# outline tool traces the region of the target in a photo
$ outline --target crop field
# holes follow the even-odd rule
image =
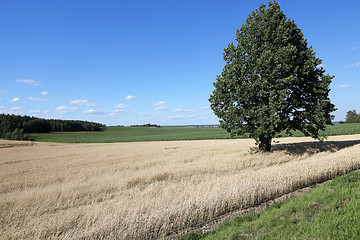
[[[229,139],[231,138],[229,134],[226,130],[216,127],[166,127],[156,128],[134,127],[107,127],[103,132],[64,132],[42,133],[32,134],[33,139],[37,141],[48,142],[80,143],[101,143],[124,142],[158,141],[196,140],[217,139]],[[331,126],[327,126],[325,134],[330,136],[337,135],[341,135],[360,134],[360,123],[355,123],[351,124],[336,124]],[[300,137],[304,135],[300,132],[296,131],[292,133],[294,137]],[[248,135],[234,137],[237,138],[248,138]],[[281,136],[287,136],[284,132]]]
[[[223,129],[218,128],[192,127],[163,127],[159,128],[137,127],[107,127],[104,131],[98,132],[63,132],[43,133],[31,134],[35,141],[53,142],[76,143],[101,143],[124,142],[160,141],[185,140],[223,139],[229,139],[230,135]]]
[[[255,147],[254,140],[244,139],[115,143],[86,143],[82,144],[0,141],[0,226],[1,238],[8,239],[77,239],[81,238],[96,239],[144,239],[167,238],[173,234],[192,226],[201,226],[210,220],[234,210],[243,209],[311,184],[329,179],[360,167],[360,135],[330,136],[325,143],[316,142],[310,138],[278,138],[273,145],[273,152],[253,154],[249,149]]]

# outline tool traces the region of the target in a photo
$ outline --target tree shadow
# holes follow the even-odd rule
[[[284,152],[290,155],[302,155],[306,153],[307,154],[312,155],[321,152],[335,152],[345,148],[360,144],[360,140],[349,140],[347,141],[336,141],[314,142],[302,142],[298,143],[280,144],[273,145],[272,151],[274,152],[279,151],[286,151]]]

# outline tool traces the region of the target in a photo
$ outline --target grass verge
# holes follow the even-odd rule
[[[297,198],[293,198],[283,203],[274,202],[272,206],[267,208],[264,212],[257,214],[251,212],[235,218],[222,224],[214,231],[203,233],[192,233],[182,238],[183,240],[208,239],[360,239],[360,172],[356,171],[337,178],[330,182],[321,186],[315,188],[308,193]]]

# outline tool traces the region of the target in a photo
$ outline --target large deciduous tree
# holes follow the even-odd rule
[[[288,19],[280,9],[279,3],[270,1],[267,8],[263,4],[249,15],[246,21],[236,33],[236,47],[232,42],[224,50],[224,59],[226,63],[221,74],[214,83],[215,89],[210,97],[211,108],[220,120],[220,126],[225,129],[233,135],[248,133],[259,143],[259,150],[266,151],[271,151],[271,140],[283,131],[300,130],[306,135],[321,140],[320,131],[325,129],[326,124],[330,124],[333,117],[330,113],[336,110],[329,98],[330,84],[334,76],[326,75],[320,59],[316,57],[312,47],[308,47],[307,41],[293,20]]]

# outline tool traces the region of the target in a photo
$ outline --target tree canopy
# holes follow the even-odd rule
[[[346,118],[345,122],[348,123],[360,123],[360,113],[357,113],[356,110],[351,110],[347,112]]]
[[[221,75],[218,75],[214,84],[215,88],[209,99],[212,109],[219,119],[221,127],[225,129],[233,135],[248,133],[259,143],[260,150],[271,151],[271,140],[283,131],[300,130],[306,135],[321,140],[320,131],[325,129],[326,124],[330,124],[333,117],[330,113],[336,110],[328,97],[330,90],[329,85],[334,77],[325,73],[325,69],[321,66],[322,60],[316,57],[313,48],[308,46],[307,41],[293,20],[287,18],[281,10],[279,4],[275,2],[269,2],[267,8],[264,4],[250,14],[243,25],[236,32],[237,46],[232,41],[224,51],[223,58],[226,62]]]

